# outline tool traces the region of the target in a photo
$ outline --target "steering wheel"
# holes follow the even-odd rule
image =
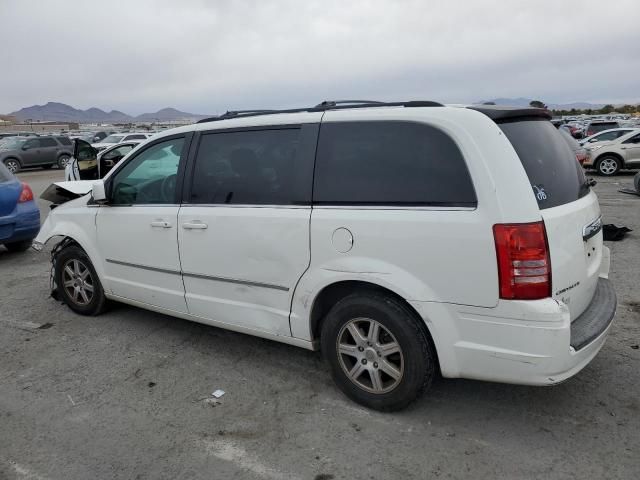
[[[168,176],[163,179],[160,188],[161,197],[168,203],[173,203],[175,190],[177,183],[177,175],[173,174]]]

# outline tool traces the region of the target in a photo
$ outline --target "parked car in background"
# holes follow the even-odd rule
[[[585,130],[585,137],[588,137],[600,132],[611,129],[619,128],[620,126],[617,121],[592,121],[587,124]]]
[[[580,145],[590,144],[605,141],[611,141],[616,139],[633,131],[635,128],[615,128],[613,129],[605,130],[580,140]]]
[[[154,134],[134,132],[129,133],[124,133],[114,134],[110,135],[99,142],[93,143],[90,145],[98,151],[100,151],[120,143],[132,141],[138,141],[140,142],[146,140]]]
[[[0,243],[11,251],[24,251],[30,247],[40,228],[40,218],[39,209],[34,199],[33,193],[29,185],[17,179],[4,164],[0,163]]]
[[[609,250],[603,243],[599,202],[570,148],[542,109],[481,106],[449,107],[433,102],[324,102],[314,107],[278,112],[231,113],[159,134],[134,150],[102,180],[92,181],[92,194],[63,203],[51,211],[34,243],[38,249],[53,238],[53,293],[78,314],[98,315],[109,299],[198,322],[268,338],[309,349],[321,349],[337,386],[351,399],[374,409],[400,410],[427,389],[436,375],[535,385],[557,384],[576,374],[592,360],[604,344],[615,312],[617,298],[609,280]]]
[[[13,174],[23,168],[40,166],[46,168],[50,168],[56,165],[61,168],[64,168],[71,157],[73,146],[71,141],[68,137],[60,136],[40,136],[36,137],[31,137],[15,138],[8,142],[0,152],[0,160]]]
[[[119,143],[99,152],[88,143],[76,138],[75,142],[74,156],[68,163],[65,169],[65,181],[91,180],[102,178],[121,160],[141,142],[139,141],[132,141]]]
[[[589,157],[583,166],[595,168],[598,173],[608,176],[614,175],[622,169],[635,169],[640,168],[640,129],[635,129],[630,132],[616,139],[608,141],[585,145]]]
[[[111,129],[107,131],[98,131],[86,133],[76,137],[82,140],[91,144],[96,143],[102,142],[108,136],[117,133]]]
[[[560,129],[560,132],[563,138],[572,150],[578,162],[581,166],[586,162],[588,158],[588,154],[586,149],[581,145],[578,142],[571,134],[564,130]]]

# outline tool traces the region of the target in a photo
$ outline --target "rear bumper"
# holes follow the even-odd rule
[[[12,214],[4,217],[0,217],[0,244],[9,243],[33,239],[38,234],[40,227],[40,216],[38,208],[34,201],[22,204],[18,204],[16,208]]]
[[[593,298],[587,309],[572,324],[567,306],[553,299],[502,302],[494,309],[415,302],[411,303],[425,319],[434,338],[443,376],[451,378],[457,377],[526,385],[552,385],[566,380],[580,371],[595,357],[604,344],[616,310],[616,295],[608,279],[600,278]]]

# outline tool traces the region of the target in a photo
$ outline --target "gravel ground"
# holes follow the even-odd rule
[[[632,175],[626,174],[610,179],[596,178],[605,223],[623,224],[635,230],[623,242],[607,242],[612,251],[612,277],[620,305],[610,337],[600,354],[586,369],[562,385],[545,388],[515,386],[463,380],[440,380],[425,397],[401,413],[385,414],[366,410],[348,400],[335,389],[319,354],[122,305],[97,318],[80,317],[48,297],[49,256],[45,253],[10,254],[0,246],[0,479],[157,479],[317,479],[500,478],[511,479],[638,478],[640,471],[640,281],[640,198],[618,193],[617,189],[632,183]],[[31,171],[19,174],[38,194],[54,179],[62,179],[62,171]],[[210,399],[211,391],[219,388],[226,391],[217,404]],[[49,207],[42,201],[43,219]]]

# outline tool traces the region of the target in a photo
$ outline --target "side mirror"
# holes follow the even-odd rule
[[[92,184],[92,194],[93,200],[97,203],[106,203],[107,199],[104,181],[100,180]]]

